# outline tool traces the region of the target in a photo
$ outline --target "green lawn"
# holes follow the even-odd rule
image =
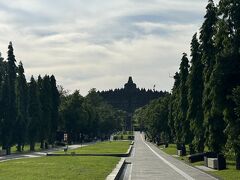
[[[168,148],[164,148],[161,150],[168,154],[173,155],[177,155],[177,151],[176,144],[169,144],[169,147]],[[177,157],[177,159],[181,160],[188,161],[187,156],[180,156],[182,157]],[[188,155],[189,153],[189,147],[190,146],[186,145],[186,151]],[[161,147],[163,147],[162,145]]]
[[[75,179],[92,180],[92,179],[96,180],[105,179],[111,172],[120,159],[116,157],[95,157],[93,156],[89,157],[46,157],[15,160],[0,163],[0,179],[9,180],[17,179],[18,180],[34,180],[32,179],[40,180],[44,180],[48,179],[55,180],[64,180],[68,179],[71,180]]]
[[[115,154],[126,153],[128,149],[131,142],[132,141],[107,141],[103,142],[99,142],[95,144],[87,146],[72,150],[70,150],[66,153],[76,152],[74,153],[81,154],[92,154],[90,153],[97,154]],[[60,153],[64,153],[62,150]]]
[[[169,144],[169,146],[170,147],[161,149],[166,153],[172,155],[176,155],[177,154],[176,145],[174,144]],[[164,146],[159,146],[162,147]]]
[[[227,161],[227,169],[225,170],[210,172],[212,174],[222,178],[222,179],[227,180],[236,180],[240,179],[240,170],[236,170],[236,168],[235,161]]]
[[[228,180],[233,180],[240,179],[240,171],[236,170],[235,167],[235,161],[233,161],[227,160],[227,168],[228,169],[219,171],[207,172],[209,173],[221,178],[221,179]],[[164,149],[161,149],[166,153],[172,155],[176,155],[176,145],[174,144],[169,144],[169,147]],[[188,159],[187,156],[182,156],[184,157],[178,157],[177,159],[185,161],[187,163],[188,163]],[[199,162],[190,164],[194,166],[203,165],[203,161]],[[186,146],[187,151],[187,155],[188,153],[189,155],[188,146]]]
[[[36,143],[35,147],[35,151],[41,151],[40,144],[41,143]],[[30,152],[30,145],[25,145],[24,147],[24,151],[23,152]],[[18,152],[16,147],[12,147],[11,150],[12,153],[22,153],[20,152]]]
[[[118,132],[118,133],[114,135],[114,140],[131,140],[128,138],[133,138],[133,135],[134,137],[133,131],[124,131],[126,132],[121,131],[123,132]]]

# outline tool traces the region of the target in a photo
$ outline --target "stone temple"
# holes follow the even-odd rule
[[[152,90],[147,90],[144,88],[138,88],[136,84],[133,81],[132,77],[129,77],[128,81],[124,86],[124,88],[112,90],[104,91],[100,92],[100,95],[110,104],[114,107],[121,110],[125,111],[128,113],[128,117],[126,121],[126,125],[125,129],[128,130],[132,130],[132,116],[135,110],[147,104],[152,100],[164,96],[167,92],[158,91]]]

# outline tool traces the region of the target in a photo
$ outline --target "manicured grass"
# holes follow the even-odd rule
[[[70,180],[77,179],[84,180],[88,179],[101,180],[105,179],[111,172],[117,163],[121,159],[116,157],[96,157],[93,156],[89,157],[46,157],[15,160],[0,163],[0,179],[9,180],[17,179],[20,180],[31,180],[35,179],[40,180],[44,180],[48,179],[55,180]]]
[[[41,151],[40,144],[41,143],[36,143],[35,147],[35,151]],[[24,147],[24,151],[23,152],[30,152],[30,145],[25,145]],[[16,147],[12,147],[11,150],[12,153],[22,153],[20,152],[18,152]]]
[[[176,145],[174,144],[169,144],[169,146],[170,147],[166,148],[161,149],[161,150],[170,155],[176,155],[177,154]],[[161,147],[163,147],[162,145]]]
[[[133,131],[121,131],[123,132],[118,132],[118,133],[114,135],[113,139],[116,140],[130,140],[131,138],[134,139],[133,135],[134,137]]]
[[[235,161],[231,161],[227,160],[227,168],[228,169],[219,171],[207,172],[209,173],[221,178],[221,179],[232,180],[240,179],[240,171],[235,169]],[[168,148],[162,149],[164,152],[170,155],[176,155],[176,145],[174,144],[170,144]],[[182,156],[184,157],[179,157],[176,159],[182,160],[187,163],[189,163],[188,160],[187,156]],[[190,164],[194,166],[204,165],[203,161],[199,162],[193,163]],[[187,155],[188,153],[189,155],[188,146],[186,146],[187,151]]]
[[[210,173],[219,177],[221,177],[221,179],[228,180],[235,180],[240,179],[240,170],[236,170],[236,168],[235,161],[227,161],[227,169],[225,170],[210,172]]]
[[[131,142],[129,141],[106,141],[104,142],[99,142],[95,144],[87,146],[72,150],[70,150],[66,153],[76,152],[74,153],[81,154],[115,154],[126,153],[128,149]],[[60,153],[64,153],[62,150]]]

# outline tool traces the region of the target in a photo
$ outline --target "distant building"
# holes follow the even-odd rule
[[[158,91],[152,90],[139,89],[134,82],[133,83],[132,77],[129,77],[128,81],[124,86],[124,88],[112,90],[104,91],[100,92],[100,95],[110,104],[114,107],[125,111],[128,112],[128,117],[126,121],[126,130],[131,130],[132,128],[132,124],[131,119],[133,114],[135,110],[147,104],[152,100],[163,96],[167,94],[167,92]]]

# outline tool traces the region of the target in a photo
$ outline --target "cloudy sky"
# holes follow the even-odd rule
[[[66,0],[0,0],[0,50],[5,58],[6,56],[7,46],[9,41],[13,41],[17,61],[22,61],[24,65],[28,80],[31,75],[37,76],[38,75],[53,74],[57,77],[58,84],[71,91],[78,89],[85,96],[89,89],[94,87],[100,90],[119,88],[125,83],[130,75],[139,87],[152,88],[155,83],[158,90],[170,90],[174,81],[168,76],[174,74],[178,69],[181,57],[183,52],[189,52],[191,38],[201,25],[205,11],[207,0]]]

